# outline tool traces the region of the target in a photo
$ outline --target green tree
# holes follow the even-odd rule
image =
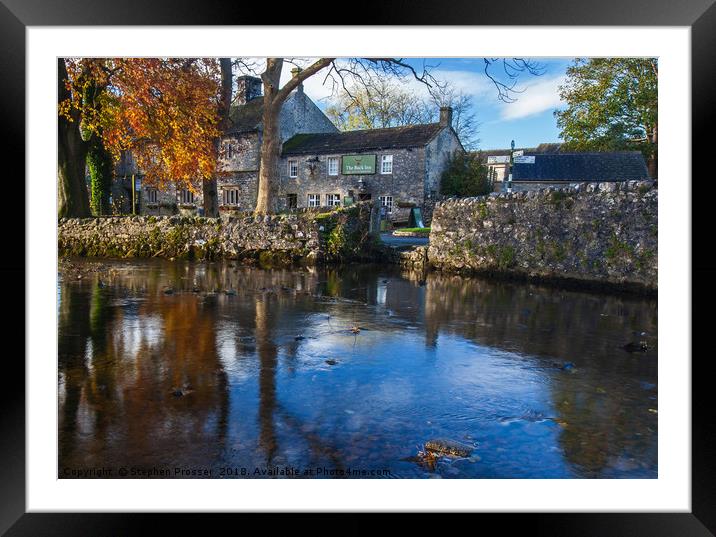
[[[469,153],[458,152],[454,153],[441,177],[441,194],[447,196],[469,197],[474,196],[486,195],[493,191],[493,181],[488,169],[479,153]]]
[[[113,171],[113,162],[111,154],[105,148],[99,136],[93,136],[90,140],[87,156],[87,167],[90,177],[90,205],[93,216],[107,215],[111,214],[110,201],[111,186]]]
[[[658,139],[658,63],[656,58],[578,58],[567,70],[567,80],[560,88],[560,96],[567,105],[565,109],[554,111],[558,126],[568,149],[597,151],[640,150],[647,160],[650,175],[656,179]]]

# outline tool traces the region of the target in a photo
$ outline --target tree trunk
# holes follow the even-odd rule
[[[257,200],[254,214],[260,215],[267,214],[274,210],[275,201],[272,195],[272,184],[277,172],[280,148],[279,116],[282,103],[282,99],[277,99],[279,88],[280,76],[283,62],[283,58],[268,58],[266,71],[262,75],[264,88],[263,127],[260,155],[260,163]]]
[[[233,76],[232,69],[231,58],[220,58],[221,78],[221,92],[219,104],[219,127],[223,134],[229,125],[230,108],[232,95]],[[217,180],[216,175],[211,178],[205,178],[202,182],[204,214],[209,217],[215,217],[219,216],[218,203]],[[221,148],[221,136],[216,141],[217,158],[219,157]]]
[[[648,170],[649,176],[653,179],[658,179],[658,126],[656,123],[653,127],[651,143],[653,144],[653,148],[648,164]]]
[[[79,111],[73,110],[71,114],[74,121],[70,122],[65,116],[58,116],[58,217],[87,217],[91,215],[88,192],[85,181],[85,167],[87,151],[87,143],[81,139],[79,124],[80,120]],[[65,65],[64,59],[58,58],[58,103],[70,98],[70,93],[65,86],[65,81],[68,77]]]
[[[217,181],[216,177],[204,178],[202,181],[202,190],[203,200],[204,216],[209,217],[218,217],[218,204]]]
[[[267,68],[261,76],[264,88],[263,129],[260,156],[260,164],[257,201],[255,211],[256,215],[267,214],[275,210],[275,191],[278,186],[278,163],[281,147],[279,123],[279,116],[283,104],[292,91],[298,87],[304,80],[331,64],[335,58],[321,58],[305,69],[298,69],[290,80],[286,82],[283,88],[279,88],[280,78],[283,62],[283,58],[267,58]]]

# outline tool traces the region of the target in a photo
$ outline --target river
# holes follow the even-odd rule
[[[649,298],[587,293],[431,273],[426,276],[388,266],[357,265],[340,268],[265,270],[227,262],[199,263],[158,260],[104,261],[74,259],[58,273],[58,355],[59,478],[86,477],[90,469],[107,468],[103,477],[160,477],[563,478],[657,478],[657,301]],[[449,439],[472,447],[469,457],[443,457],[429,464],[415,455],[433,438]],[[628,353],[622,345],[645,340],[648,351]]]

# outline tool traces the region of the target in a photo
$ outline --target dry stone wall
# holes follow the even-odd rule
[[[434,211],[428,253],[428,263],[433,268],[462,273],[486,273],[537,280],[560,280],[611,286],[650,292],[657,291],[658,191],[654,181],[625,182],[595,183],[525,192],[493,194],[482,197],[446,200],[438,203]]]
[[[60,255],[96,257],[157,257],[191,259],[258,259],[265,265],[282,265],[294,263],[311,264],[357,260],[375,255],[376,242],[369,232],[370,203],[360,204],[328,212],[305,211],[294,214],[259,216],[245,215],[219,219],[190,216],[155,217],[149,216],[60,219],[58,227],[58,250]]]

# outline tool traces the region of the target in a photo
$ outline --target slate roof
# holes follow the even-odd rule
[[[229,117],[230,121],[230,125],[226,132],[227,134],[253,131],[258,128],[262,121],[263,107],[263,98],[254,98],[245,104],[231,108]]]
[[[347,153],[374,150],[416,147],[425,146],[444,128],[438,123],[399,127],[351,131],[335,133],[299,134],[286,141],[283,146],[283,155],[317,154],[334,153]]]
[[[619,152],[573,153],[546,153],[538,154],[532,153],[535,157],[535,164],[517,163],[513,164],[513,181],[601,181],[640,180],[649,178],[645,161],[643,155],[637,151]],[[525,151],[525,156],[530,155]]]
[[[559,143],[540,143],[537,147],[529,148],[515,148],[515,151],[523,150],[525,154],[533,155],[531,154],[554,153],[560,153],[563,144]],[[485,159],[490,156],[509,156],[511,149],[509,148],[502,149],[493,149],[476,151],[475,153],[478,153]]]

